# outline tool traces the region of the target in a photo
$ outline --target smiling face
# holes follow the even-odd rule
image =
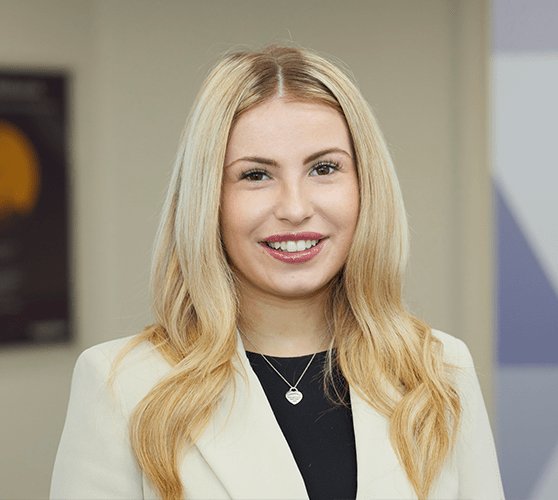
[[[242,114],[232,129],[226,152],[220,211],[222,239],[232,267],[243,286],[258,294],[287,298],[311,296],[323,290],[344,265],[354,232],[359,212],[359,190],[353,150],[347,125],[339,112],[329,106],[305,101],[290,101],[274,98]]]

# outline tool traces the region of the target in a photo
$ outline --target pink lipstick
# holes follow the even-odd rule
[[[302,232],[298,233],[290,233],[278,234],[267,237],[263,241],[271,243],[286,241],[311,240],[319,240],[325,237],[324,235],[314,232]]]
[[[321,233],[307,232],[299,233],[287,233],[279,235],[273,235],[267,238],[260,244],[265,250],[269,254],[276,259],[286,263],[294,264],[307,262],[316,256],[322,250],[324,243],[324,237]],[[302,243],[310,240],[319,241],[312,247],[297,251],[293,250],[289,251],[285,251],[284,246],[287,241],[290,247],[298,241],[304,247]],[[275,244],[283,242],[283,250],[278,249],[265,243]]]

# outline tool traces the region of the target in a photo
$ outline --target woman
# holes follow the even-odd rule
[[[401,282],[407,258],[407,225],[401,195],[386,145],[366,102],[349,78],[335,66],[306,50],[273,46],[256,53],[238,53],[224,59],[209,75],[194,105],[180,147],[156,243],[153,272],[155,323],[137,337],[102,344],[83,353],[76,366],[67,420],[55,466],[51,494],[53,498],[274,499],[503,499],[492,435],[470,355],[463,342],[431,328],[406,312],[401,301]]]

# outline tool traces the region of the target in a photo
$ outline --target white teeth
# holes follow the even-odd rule
[[[299,252],[310,249],[317,244],[320,240],[300,240],[294,241],[290,241],[274,242],[266,243],[269,247],[286,252],[292,253],[295,252]]]
[[[286,250],[288,252],[296,252],[297,250],[297,245],[295,241],[287,241]]]

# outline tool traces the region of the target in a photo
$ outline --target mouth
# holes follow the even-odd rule
[[[275,259],[285,264],[305,264],[318,256],[321,252],[324,246],[324,240],[327,238],[321,235],[322,239],[312,239],[308,240],[296,239],[283,239],[279,236],[271,238],[282,239],[282,241],[269,241],[271,237],[260,243],[266,253]]]
[[[275,250],[287,253],[291,253],[304,251],[314,247],[320,242],[323,238],[322,239],[306,240],[288,240],[272,242],[264,241],[263,244]]]
[[[303,252],[309,250],[319,244],[325,238],[324,235],[316,232],[301,232],[299,233],[294,233],[278,234],[267,237],[261,244],[279,252],[290,253]]]

